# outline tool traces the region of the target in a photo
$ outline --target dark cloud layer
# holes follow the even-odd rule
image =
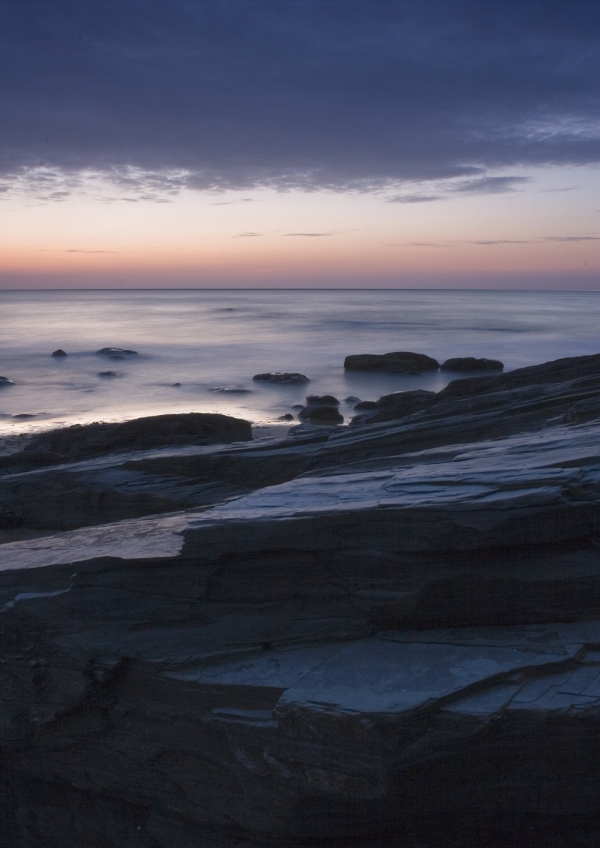
[[[8,180],[21,169],[45,167],[53,191],[70,191],[68,180],[85,168],[107,175],[123,189],[151,199],[177,194],[184,186],[216,190],[267,185],[305,188],[365,189],[431,180],[459,180],[455,191],[490,193],[517,188],[514,177],[489,176],[489,171],[542,164],[588,164],[600,161],[600,2],[593,0],[259,0],[4,0],[0,5],[0,171]],[[431,193],[416,191],[403,202],[431,200]]]

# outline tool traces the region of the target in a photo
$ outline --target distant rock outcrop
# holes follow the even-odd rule
[[[351,371],[374,371],[417,375],[426,372],[433,371],[439,369],[439,363],[433,358],[423,354],[408,352],[392,352],[380,355],[368,354],[349,355],[344,359],[344,369]]]
[[[51,355],[54,358],[63,358],[68,356],[68,354],[62,349],[58,349],[54,351],[53,351]]]
[[[4,376],[0,376],[0,388],[16,385],[13,381],[8,378]]]
[[[501,361],[492,359],[468,357],[452,358],[445,361],[440,366],[442,370],[446,370],[458,372],[497,371],[503,371],[504,365]]]
[[[268,372],[254,375],[253,380],[260,382],[268,382],[278,384],[302,384],[310,381],[307,376],[297,372]]]

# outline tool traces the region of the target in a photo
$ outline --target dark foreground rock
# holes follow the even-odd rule
[[[408,352],[393,352],[381,355],[371,354],[362,354],[346,356],[344,363],[344,369],[352,371],[373,371],[409,374],[420,374],[424,372],[433,371],[439,369],[439,363],[433,358],[423,354]]]
[[[302,421],[311,422],[309,423],[342,424],[345,419],[336,406],[318,405],[308,405],[300,410],[297,417]]]
[[[212,506],[127,520],[0,546],[0,744],[3,767],[0,779],[3,848],[250,848],[342,848],[371,848],[598,844],[600,768],[600,356],[565,360],[496,377],[460,380],[396,420],[334,431],[307,431],[269,444],[169,447],[129,456],[119,465],[107,455],[63,466],[75,481],[104,469],[106,481],[138,472],[138,481],[171,477],[173,488],[202,476],[255,489]],[[38,474],[38,490],[59,468],[5,475],[14,488]]]
[[[458,372],[499,371],[503,371],[504,365],[501,361],[492,359],[468,357],[458,357],[449,359],[443,362],[441,366],[441,370],[446,370]]]
[[[69,458],[81,458],[121,450],[149,448],[164,445],[204,444],[223,442],[247,441],[252,438],[251,425],[245,420],[214,413],[180,413],[146,417],[115,424],[103,423],[84,425],[76,425],[46,433],[32,440],[26,448],[26,452],[49,451]]]

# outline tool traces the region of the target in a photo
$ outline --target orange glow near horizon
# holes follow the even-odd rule
[[[600,288],[600,214],[597,210],[600,179],[595,171],[580,169],[547,169],[531,176],[526,189],[497,195],[456,196],[425,203],[389,203],[389,193],[278,192],[265,190],[211,194],[187,190],[166,202],[140,201],[108,201],[81,194],[60,202],[38,202],[20,196],[5,196],[0,204],[0,288],[57,287],[81,287],[138,285],[146,276],[152,286],[202,285],[274,285],[343,283],[365,277],[365,286],[425,284],[433,279],[453,285],[463,274],[466,279],[503,279],[510,288],[510,280],[545,274],[576,279],[580,288]]]

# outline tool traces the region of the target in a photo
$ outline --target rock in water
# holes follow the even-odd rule
[[[468,357],[452,358],[447,360],[440,366],[442,370],[446,370],[458,372],[497,371],[503,371],[504,365],[501,361],[492,359]]]
[[[129,357],[138,355],[137,351],[129,349],[125,349],[113,347],[106,347],[97,351],[95,355],[104,356],[113,359],[124,359]]]
[[[344,368],[351,371],[370,371],[387,372],[417,375],[426,372],[437,370],[439,366],[437,360],[423,354],[408,352],[393,352],[381,355],[367,354],[352,355],[345,357]]]
[[[318,424],[343,424],[344,418],[336,406],[318,405],[310,405],[301,409],[298,414],[298,418],[303,421]]]
[[[309,395],[306,399],[306,406],[324,406],[339,407],[339,400],[331,395],[325,395],[321,396],[315,395]]]
[[[97,376],[104,378],[110,378],[119,376],[117,372],[110,370],[109,371],[105,371],[99,372]]]
[[[0,388],[15,385],[13,381],[4,376],[0,376]]]
[[[56,349],[58,350],[53,351],[51,355],[52,357],[56,358],[60,358],[67,357],[68,355],[65,351],[61,349]]]
[[[253,377],[253,381],[264,382],[268,382],[278,384],[302,384],[310,381],[307,376],[297,372],[272,372],[258,374]]]

